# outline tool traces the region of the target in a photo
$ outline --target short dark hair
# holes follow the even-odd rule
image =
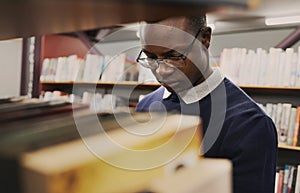
[[[200,29],[204,29],[206,26],[207,28],[206,15],[202,15],[200,16],[188,16],[186,17],[187,21],[187,26],[188,24],[187,28],[189,31],[190,29],[192,33],[198,33],[196,32]]]
[[[207,27],[206,15],[204,13],[203,15],[195,16],[184,16],[181,18],[185,18],[187,21],[187,29],[185,29],[191,32],[189,33],[197,33],[199,29],[205,29],[203,28]],[[165,20],[164,18],[163,20],[149,21],[146,22],[149,24],[151,24],[158,23]]]

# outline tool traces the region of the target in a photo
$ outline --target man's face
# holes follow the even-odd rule
[[[179,67],[171,67],[163,62],[159,62],[158,68],[152,70],[152,72],[155,76],[158,81],[170,91],[180,92],[190,88],[195,85],[200,83],[203,79],[202,75],[208,67],[208,56],[206,47],[199,41],[197,40],[192,44],[193,40],[195,39],[194,34],[190,34],[184,31],[185,29],[185,22],[180,20],[172,24],[172,26],[167,26],[159,24],[153,24],[147,25],[144,29],[142,39],[143,46],[142,51],[146,54],[148,58],[159,59],[174,57],[180,57],[188,51],[190,52],[185,55],[187,59],[183,60],[184,65]]]

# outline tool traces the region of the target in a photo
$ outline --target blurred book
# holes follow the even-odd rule
[[[117,128],[101,134],[86,136],[83,140],[81,139],[50,146],[21,154],[20,164],[21,170],[21,177],[23,192],[40,192],[49,193],[64,192],[68,193],[119,192],[134,192],[143,189],[152,180],[156,177],[166,174],[170,174],[177,170],[178,166],[184,164],[191,167],[198,162],[200,157],[201,127],[201,123],[198,117],[194,116],[185,116],[177,114],[171,114],[164,116],[159,113],[150,114],[148,113],[141,113],[125,114],[109,116],[109,119],[99,121],[102,127],[115,125]]]
[[[62,102],[58,103],[25,100],[21,102],[9,102],[1,104],[6,107],[0,113],[2,120],[0,134],[0,181],[1,191],[8,193],[21,192],[69,192],[112,192],[116,189],[121,193],[123,189],[142,188],[152,178],[170,169],[166,169],[165,164],[180,159],[183,154],[188,155],[190,161],[199,159],[201,135],[199,131],[201,123],[198,117],[171,114],[163,116],[159,113],[133,113],[129,112],[112,114],[108,113],[95,114],[90,111],[87,105],[74,104]],[[145,172],[118,168],[96,157],[87,144],[89,142],[95,145],[101,153],[118,163],[123,162],[140,168],[152,162],[164,164],[157,168],[147,168]],[[162,146],[162,151],[155,151],[156,154],[147,153],[142,156],[135,156],[116,150],[107,144],[107,137],[130,149],[137,151],[146,152],[144,148],[152,150]],[[120,184],[116,187],[114,181]],[[143,135],[136,135],[141,131]],[[167,160],[171,155],[173,159]],[[171,145],[165,146],[165,142]]]
[[[185,166],[174,174],[161,176],[157,178],[150,182],[148,187],[140,193],[232,193],[232,166],[231,162],[225,159],[203,159],[197,162],[193,167],[187,167]]]

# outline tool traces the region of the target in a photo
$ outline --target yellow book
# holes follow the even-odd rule
[[[157,114],[151,114],[145,113],[145,116],[135,116],[137,124],[130,124],[123,128],[101,133],[78,140],[57,145],[52,146],[23,154],[21,160],[21,179],[24,193],[30,193],[34,192],[43,193],[100,193],[135,192],[144,189],[150,181],[159,176],[170,175],[183,165],[189,167],[195,165],[199,159],[201,151],[200,148],[201,138],[201,122],[199,117],[176,114],[164,116]]]

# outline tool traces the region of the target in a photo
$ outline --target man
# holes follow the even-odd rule
[[[206,19],[204,15],[199,17],[186,17],[170,18],[154,24],[147,24],[143,26],[141,32],[142,50],[137,59],[140,64],[150,69],[162,86],[160,88],[146,96],[138,103],[136,111],[177,111],[183,114],[199,115],[202,119],[203,127],[203,149],[205,157],[218,158],[226,158],[231,160],[233,164],[233,185],[234,193],[273,193],[275,184],[275,172],[277,152],[277,135],[275,127],[271,119],[257,106],[255,102],[229,80],[223,76],[217,68],[210,67],[207,50],[210,44],[211,34],[211,29],[206,26]]]

